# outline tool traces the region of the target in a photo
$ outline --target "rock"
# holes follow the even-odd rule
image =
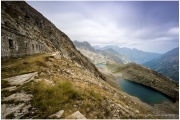
[[[139,111],[137,110],[135,110],[135,113],[139,113]]]
[[[22,104],[21,104],[14,106],[9,105],[5,104],[4,103],[1,107],[2,112],[1,110],[1,117],[2,119],[6,119],[6,117],[10,114],[23,108],[25,105],[23,102]]]
[[[16,93],[14,94],[13,94],[5,98],[3,101],[8,101],[12,100],[17,101],[21,101],[25,102],[30,101],[33,96],[30,94],[20,93]]]
[[[19,119],[30,111],[27,110],[32,106],[30,105],[28,105],[21,108],[23,109],[16,111],[15,111],[14,115],[15,119]],[[20,111],[21,111],[21,112],[20,113]]]
[[[37,72],[32,73],[26,74],[21,75],[8,78],[2,80],[5,80],[9,82],[9,84],[14,85],[22,85],[27,82],[31,81],[33,77],[37,75]]]
[[[61,118],[62,114],[63,116],[64,110],[60,110],[62,111],[59,111],[56,113],[48,117],[51,118],[55,118],[53,117],[57,118]]]
[[[75,112],[67,117],[65,118],[68,119],[86,119],[86,117],[85,117],[78,111]]]

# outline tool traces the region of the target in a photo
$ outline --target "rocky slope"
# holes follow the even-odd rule
[[[1,18],[1,25],[11,28],[34,40],[36,40],[42,42],[45,46],[46,51],[49,52],[59,51],[63,57],[67,58],[78,64],[95,75],[96,76],[105,79],[102,75],[90,61],[79,52],[78,52],[68,36],[64,33],[58,29],[48,20],[41,14],[37,11],[31,7],[25,2],[20,2],[14,1],[10,2],[6,1],[2,1]],[[3,36],[5,36],[4,33]]]
[[[159,58],[152,60],[143,64],[143,65],[152,69],[162,74],[167,76],[172,79],[176,81],[179,81],[179,48],[176,48],[164,54]]]
[[[121,65],[108,65],[109,69],[111,69],[115,75],[115,76],[119,77],[136,82],[144,85],[155,89],[171,97],[176,100],[180,99],[179,98],[179,87],[177,82],[175,82],[169,78],[155,71],[137,64],[133,63],[129,63],[131,64]]]
[[[68,118],[69,115],[79,111],[85,117],[91,119],[104,118],[108,119],[119,118],[161,118],[161,115],[153,112],[153,108],[147,104],[143,103],[139,100],[126,94],[111,86],[106,82],[101,79],[99,79],[81,67],[76,65],[72,62],[65,58],[61,58],[60,53],[46,54],[40,54],[18,58],[8,59],[2,60],[2,99],[2,107],[2,118],[31,119],[39,118],[43,119],[48,118]]]
[[[74,44],[79,51],[85,56],[91,60],[91,62],[95,63],[93,64],[104,63],[102,64],[110,63],[125,64],[130,62],[127,58],[127,57],[117,52],[112,49],[102,50],[95,50],[89,43],[85,41],[86,42],[73,41]]]
[[[102,50],[108,49],[110,48],[118,52],[123,55],[126,55],[130,61],[134,62],[138,64],[141,64],[151,60],[157,58],[161,56],[161,54],[154,53],[141,51],[141,50],[136,49],[124,48],[126,47],[122,48],[121,48],[117,46],[107,46],[100,48],[99,48],[96,46],[95,48]]]

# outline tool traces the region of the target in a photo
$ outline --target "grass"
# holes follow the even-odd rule
[[[47,117],[59,111],[60,110],[65,110],[64,117],[78,110],[83,110],[82,113],[85,114],[89,114],[91,109],[92,110],[94,111],[94,110],[101,107],[101,104],[102,98],[101,94],[96,92],[93,90],[82,90],[75,88],[71,82],[67,80],[54,80],[55,83],[56,84],[51,86],[46,83],[47,82],[41,81],[40,81],[36,83],[32,82],[26,85],[27,86],[23,89],[28,93],[30,93],[34,96],[31,102],[33,107],[37,108],[38,112],[36,118],[49,118]],[[75,108],[74,105],[78,105],[78,109]],[[94,107],[96,106],[97,108]]]
[[[9,86],[11,86],[8,81],[4,80],[1,80],[1,88],[11,87]]]
[[[45,63],[46,58],[50,55],[48,54],[36,54],[34,55],[27,56],[20,58],[16,58],[2,59],[2,63],[1,74],[2,78],[5,78],[14,76],[24,74],[33,72],[38,71],[40,70],[40,66],[44,67],[48,67]]]
[[[33,85],[32,83],[29,87],[32,91],[32,93],[34,96],[32,100],[32,104],[37,108],[38,108],[39,112],[39,117],[41,118],[45,118],[54,113],[58,111],[59,110],[63,109],[64,104],[72,104],[73,99],[74,100],[78,100],[81,99],[81,93],[80,93],[75,89],[73,87],[71,83],[69,82],[57,83],[53,86],[49,86],[49,85],[42,81]]]

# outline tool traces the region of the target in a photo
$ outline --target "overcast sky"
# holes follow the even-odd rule
[[[58,28],[69,36],[71,40],[86,41],[93,45],[98,45],[102,46],[111,45],[117,45],[120,47],[136,48],[144,51],[160,53],[164,53],[174,48],[179,46],[179,3],[176,1],[169,2],[171,1],[160,2],[156,1],[142,2],[144,1],[136,2],[125,2],[121,1],[111,2],[99,2],[95,1],[87,2],[68,2],[56,1],[52,2],[48,1],[39,1],[41,2],[33,1],[27,1],[28,5],[29,4],[41,13],[53,23]]]

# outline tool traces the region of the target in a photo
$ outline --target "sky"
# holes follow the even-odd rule
[[[149,52],[164,53],[170,50],[179,46],[179,1],[131,1],[114,1],[116,2],[108,1],[103,2],[93,1],[64,2],[62,1],[25,1],[30,5],[37,10],[53,23],[56,27],[68,35],[72,41],[76,40],[81,41],[85,41],[89,42],[93,46],[97,45],[99,46],[116,45],[120,47],[136,48],[137,49]]]

